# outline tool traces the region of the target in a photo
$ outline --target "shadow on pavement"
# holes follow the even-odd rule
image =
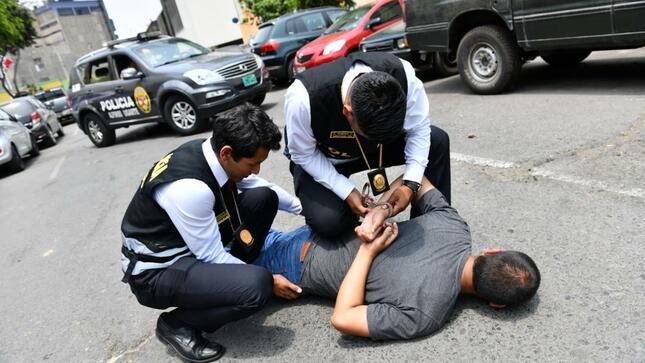
[[[594,59],[585,61],[573,67],[557,68],[541,62],[528,63],[524,66],[514,89],[506,93],[521,94],[580,94],[635,95],[642,96],[645,92],[645,58],[627,58],[623,59]],[[444,93],[473,94],[457,75],[425,85],[428,93]]]
[[[117,134],[116,145],[131,143],[146,139],[155,139],[169,137],[181,137],[181,136],[173,132],[167,124],[158,123],[156,124],[150,124],[139,126],[132,126],[127,129],[121,129],[117,130]]]

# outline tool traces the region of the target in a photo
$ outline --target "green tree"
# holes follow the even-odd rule
[[[247,8],[256,16],[260,18],[264,21],[271,19],[296,10],[322,6],[335,6],[348,7],[354,4],[352,0],[241,0],[241,3]]]
[[[7,54],[11,53],[15,54],[19,54],[19,50],[33,44],[36,32],[33,26],[33,18],[30,12],[15,0],[0,0],[0,75],[2,78],[1,86],[10,96],[15,97],[15,93],[11,92],[8,86],[8,81],[2,64]]]

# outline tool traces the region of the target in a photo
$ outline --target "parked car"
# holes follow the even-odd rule
[[[13,100],[0,106],[2,110],[11,115],[28,129],[29,129],[36,139],[38,143],[44,143],[51,147],[57,144],[57,137],[64,137],[64,131],[62,126],[57,117],[56,113],[48,108],[41,102],[33,96],[26,96],[13,99]]]
[[[296,51],[304,45],[320,36],[336,19],[345,14],[347,10],[336,7],[321,7],[288,14],[262,23],[249,42],[252,52],[261,56],[272,78],[279,82],[287,82],[293,79],[293,64]]]
[[[380,0],[375,3],[355,8],[339,18],[318,38],[300,49],[296,54],[294,65],[295,72],[299,73],[305,70],[337,59],[345,56],[351,52],[357,51],[361,40],[367,36],[400,20],[402,16],[402,10],[397,0]]]
[[[0,110],[0,168],[6,168],[12,172],[17,172],[21,171],[25,168],[24,159],[27,155],[34,157],[40,154],[38,146],[34,137],[27,128],[6,112]]]
[[[514,1],[508,0],[485,1],[481,0],[406,0],[407,37],[411,48],[420,50],[446,52],[456,51],[459,71],[462,79],[475,93],[492,94],[503,92],[513,86],[524,62],[539,56],[552,66],[572,66],[582,61],[594,50],[634,48],[645,45],[645,1],[612,0],[559,1],[529,0]]]
[[[35,97],[56,113],[59,120],[63,125],[69,124],[74,122],[71,106],[71,98],[63,87],[59,87],[38,92],[33,95]]]
[[[164,36],[158,33],[141,33],[135,37],[109,42],[106,47],[93,52],[78,59],[70,72],[70,79],[73,115],[78,125],[98,148],[113,145],[116,140],[115,129],[132,125],[153,122],[166,123],[176,132],[184,136],[201,131],[207,124],[210,117],[245,101],[260,105],[271,87],[271,81],[261,58],[253,53],[212,51],[186,39]]]
[[[408,45],[405,31],[406,23],[402,20],[396,22],[389,26],[376,32],[362,40],[360,44],[360,50],[364,52],[372,52],[376,51],[385,52],[389,52],[409,62],[414,66],[416,70],[423,71],[432,68],[435,73],[442,77],[446,77],[456,74],[458,71],[455,57],[449,57],[446,53],[430,52],[422,50],[411,50]]]

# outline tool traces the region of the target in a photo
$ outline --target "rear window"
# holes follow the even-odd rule
[[[45,102],[59,98],[64,97],[65,95],[63,91],[60,89],[56,89],[58,90],[54,90],[47,92],[37,94],[34,96],[40,100],[40,101]]]
[[[269,24],[260,28],[255,34],[251,37],[250,42],[252,45],[259,44],[266,42],[268,40],[270,35],[273,28],[273,24]]]
[[[12,102],[1,107],[4,111],[12,115],[16,115],[16,114],[20,117],[30,114],[36,110],[29,101],[25,100],[17,100]]]

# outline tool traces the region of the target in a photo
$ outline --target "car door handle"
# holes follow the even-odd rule
[[[121,86],[117,86],[116,88],[115,86],[115,91],[118,93],[122,93],[123,91],[123,87]]]

